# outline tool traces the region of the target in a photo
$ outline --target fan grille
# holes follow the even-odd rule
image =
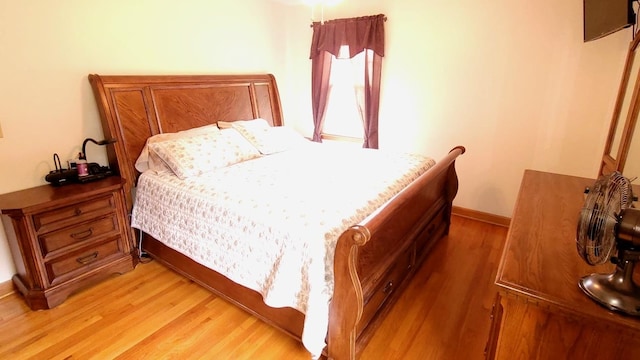
[[[609,175],[601,176],[588,193],[583,207],[580,212],[579,216],[577,234],[577,249],[581,257],[590,265],[602,264],[608,261],[615,247],[615,243],[618,220],[621,212],[632,205],[632,193],[630,181],[617,171]]]

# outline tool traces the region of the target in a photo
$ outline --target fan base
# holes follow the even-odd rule
[[[620,312],[634,316],[640,316],[640,289],[630,279],[626,279],[622,271],[616,271],[611,274],[593,274],[582,278],[579,282],[580,287],[591,299],[610,310]]]

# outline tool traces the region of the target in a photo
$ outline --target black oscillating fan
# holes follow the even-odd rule
[[[611,310],[617,311],[636,316],[640,316],[640,288],[633,282],[632,277],[635,264],[640,258],[640,210],[633,208],[633,196],[630,181],[618,172],[607,175],[601,176],[587,193],[584,205],[579,215],[576,240],[578,253],[590,265],[603,264],[610,260],[617,266],[613,274],[591,274],[580,279],[579,286],[591,299]],[[612,255],[617,248],[617,255]]]

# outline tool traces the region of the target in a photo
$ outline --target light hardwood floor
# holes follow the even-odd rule
[[[140,265],[132,272],[112,278],[71,296],[61,306],[45,311],[31,311],[17,294],[13,294],[0,299],[0,359],[306,359],[310,356],[299,343],[155,262]],[[362,354],[361,359],[466,359],[482,359],[490,324],[490,311],[495,293],[493,283],[501,251],[507,232],[506,228],[460,217],[454,215],[450,235],[437,245]]]

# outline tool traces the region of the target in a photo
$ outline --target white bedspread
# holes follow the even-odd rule
[[[150,170],[140,176],[132,218],[132,225],[200,263],[226,276],[233,281],[261,293],[266,304],[273,307],[292,307],[305,314],[303,344],[315,357],[324,349],[327,330],[329,305],[333,290],[333,257],[337,239],[348,227],[361,221],[435,163],[433,159],[417,155],[386,153],[382,151],[336,147],[312,143],[297,149],[266,156],[240,163],[199,176],[181,180],[171,173],[157,174]]]

